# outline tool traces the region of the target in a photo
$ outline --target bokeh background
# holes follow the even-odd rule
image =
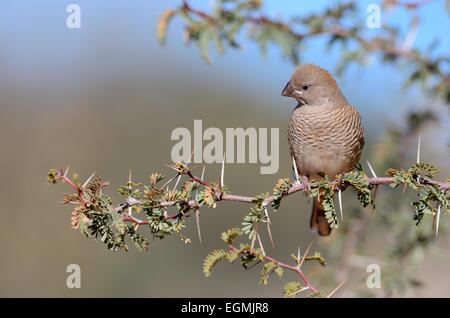
[[[294,66],[282,58],[278,49],[272,47],[263,58],[254,44],[245,42],[241,51],[229,50],[223,57],[212,52],[213,64],[208,66],[200,57],[196,48],[183,46],[181,22],[177,20],[170,26],[167,44],[161,47],[155,38],[157,19],[165,9],[179,4],[178,0],[156,1],[77,0],[81,10],[82,28],[70,30],[66,26],[66,7],[74,1],[43,1],[5,0],[0,3],[0,189],[0,296],[63,297],[150,297],[281,296],[282,283],[273,277],[268,286],[258,286],[259,270],[244,271],[237,265],[221,264],[208,279],[202,273],[202,260],[212,249],[222,247],[219,232],[239,224],[249,206],[224,203],[214,210],[204,210],[201,217],[203,244],[198,242],[193,218],[184,234],[192,238],[193,244],[186,245],[176,237],[152,242],[150,252],[113,252],[70,229],[70,208],[58,202],[69,189],[67,185],[49,186],[46,182],[47,169],[69,166],[86,179],[93,171],[111,182],[110,190],[116,200],[115,189],[126,181],[130,168],[136,181],[147,182],[150,172],[170,173],[164,163],[170,163],[171,131],[178,126],[192,129],[194,119],[202,119],[204,127],[280,127],[280,169],[276,175],[259,175],[259,164],[230,164],[226,166],[225,183],[233,192],[250,195],[272,189],[277,179],[291,174],[291,163],[286,136],[287,123],[294,101],[279,96]],[[367,136],[366,158],[388,128],[402,124],[403,114],[412,109],[431,108],[439,114],[440,121],[423,132],[422,160],[437,164],[442,170],[441,178],[450,176],[448,110],[439,101],[426,96],[416,87],[405,89],[402,72],[374,60],[366,66],[352,66],[338,80],[346,96],[361,111]],[[267,246],[271,255],[287,260],[289,253],[313,240],[313,249],[332,254],[334,241],[339,239],[339,230],[328,240],[318,239],[308,228],[310,205],[302,195],[285,199],[279,212],[271,217],[276,249]],[[450,296],[450,260],[448,236],[444,233],[437,240],[438,251],[427,250],[414,271],[423,283],[401,295],[409,296]],[[442,1],[436,1],[420,10],[422,25],[415,44],[419,47],[427,46],[434,37],[440,40],[439,51],[450,52],[450,39],[445,31],[450,29],[449,17]],[[317,11],[330,2],[324,1],[265,1],[265,11],[280,17]],[[339,58],[337,52],[324,50],[325,44],[318,40],[304,51],[303,61],[319,64],[332,72]],[[387,248],[383,229],[377,229],[371,237],[373,243],[364,254],[376,259]],[[66,266],[73,263],[80,264],[82,273],[81,289],[66,288]],[[322,272],[330,274],[340,261],[335,256],[335,263],[323,269],[311,265],[310,274],[318,281]],[[365,267],[360,265],[351,272],[359,277],[352,284],[364,287]],[[406,27],[406,12],[398,11],[391,16],[399,27]],[[412,150],[404,160],[404,168],[415,162],[415,138],[408,146]],[[206,178],[218,178],[220,165],[209,165],[206,170]],[[208,8],[208,1],[193,1],[200,8]],[[353,295],[350,288],[344,295]],[[358,213],[370,213],[359,208]],[[441,223],[450,222],[446,216]]]

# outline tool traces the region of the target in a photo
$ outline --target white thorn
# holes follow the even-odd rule
[[[274,244],[274,243],[271,231],[270,224],[271,223],[267,223],[267,229],[270,241],[273,248],[275,247]]]
[[[87,185],[92,179],[96,173],[97,172],[93,172],[91,175],[85,182],[82,186],[81,188],[84,189]]]
[[[297,257],[298,262],[300,262],[301,254],[301,250],[300,246],[298,246]]]
[[[225,159],[225,153],[224,155],[221,169],[221,179],[220,186],[223,187],[224,185],[224,175]]]
[[[266,226],[267,224],[267,229],[269,237],[272,247],[274,247],[274,243],[272,235],[270,226],[271,224],[270,217],[269,217],[267,205],[263,205],[264,212],[267,220]]]
[[[66,178],[70,169],[70,166],[68,166],[65,171],[64,174],[64,175]]]
[[[193,150],[194,151],[192,151],[188,161],[187,160],[186,165],[190,164],[190,163],[192,159],[192,157],[195,151],[195,146]]]
[[[204,165],[203,167],[202,173],[201,176],[202,181],[204,179],[205,167]]]
[[[306,286],[302,288],[295,294],[298,294],[302,292],[310,289],[310,287],[308,286]]]
[[[252,239],[251,244],[251,248],[253,251],[254,247],[254,246],[256,238],[257,233],[256,231]]]
[[[338,285],[327,297],[327,298],[331,298],[338,290],[339,289],[342,287],[345,282],[344,280],[343,282]]]
[[[131,191],[132,186],[131,188],[132,176],[132,172],[130,168],[129,173],[128,183],[129,183],[128,187]],[[128,215],[130,215],[131,217],[132,213],[132,207],[129,207],[127,210]],[[127,198],[129,199],[132,197]]]
[[[374,177],[376,178],[377,176],[372,166],[368,160],[366,160],[368,166],[373,176]]]
[[[419,133],[418,143],[417,154],[417,164],[420,163],[420,159],[421,145],[421,133]]]
[[[204,165],[203,168],[201,176],[201,180],[202,180],[204,179],[205,167]],[[195,193],[194,199],[197,200],[198,191],[198,187]]]
[[[341,218],[342,222],[344,220],[343,215],[342,200],[342,193],[341,189],[339,189],[338,194],[339,207],[340,211]]]
[[[163,185],[160,187],[163,188],[165,187],[172,182],[175,178],[179,176],[178,172],[177,174],[176,174]]]
[[[310,242],[305,252],[305,253],[302,258],[298,266],[298,268],[302,268],[301,267],[303,264],[310,249],[312,245],[312,242]]]
[[[200,225],[200,210],[198,209],[197,208],[195,212],[196,220],[197,230],[198,234],[199,242],[202,243],[202,239]]]
[[[265,215],[267,219],[267,221],[270,225],[271,224],[270,217],[269,217],[267,205],[264,205],[263,207]]]
[[[261,239],[259,234],[257,233],[256,232],[257,236],[257,237],[259,245],[261,248],[263,255],[266,256],[266,255]]]
[[[436,237],[438,234],[439,227],[440,217],[441,209],[441,205],[439,204],[438,206],[436,220]]]
[[[173,190],[174,191],[175,191],[181,178],[181,175],[179,175],[176,182],[174,187]]]
[[[410,51],[416,39],[418,33],[419,21],[417,17],[413,19],[412,20],[412,21],[409,28],[409,32],[408,32],[402,45],[402,49],[405,51]]]
[[[294,157],[292,157],[292,161],[294,169],[296,181],[297,183],[301,181],[299,181],[299,176],[297,167]]]

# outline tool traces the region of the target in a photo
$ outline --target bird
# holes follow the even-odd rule
[[[293,98],[298,102],[290,117],[288,127],[288,139],[291,155],[294,159],[298,173],[312,181],[320,179],[324,174],[333,179],[337,175],[351,171],[358,165],[365,142],[361,117],[357,109],[350,105],[340,89],[336,81],[328,71],[314,64],[302,64],[296,68],[290,79],[282,91],[281,95]],[[319,197],[314,199],[310,221],[310,228],[321,236],[329,236],[332,230],[325,215],[324,209]]]

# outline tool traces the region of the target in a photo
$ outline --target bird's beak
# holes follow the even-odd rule
[[[291,84],[291,81],[289,81],[285,86],[281,94],[283,96],[285,96],[289,97],[293,95],[291,94],[295,91],[294,90]]]

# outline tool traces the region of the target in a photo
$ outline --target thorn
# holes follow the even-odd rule
[[[327,298],[331,298],[344,284],[346,282],[344,281],[338,285],[327,297]]]
[[[164,164],[165,166],[174,170],[176,170],[176,167],[174,165]]]
[[[222,165],[221,172],[221,176],[220,187],[222,188],[224,185],[224,175],[225,159],[225,153],[224,155]]]
[[[259,245],[261,248],[263,255],[266,256],[266,255],[263,244],[262,243],[260,236],[257,232],[256,235],[257,233],[257,237]]]
[[[441,205],[439,204],[438,206],[436,218],[436,236],[437,238],[439,227],[440,218],[441,210]]]
[[[202,243],[201,229],[200,226],[200,210],[198,209],[196,209],[195,212],[196,221],[198,237],[200,243]]]
[[[165,184],[160,187],[163,188],[167,186],[169,184],[176,178],[180,175],[179,174],[180,173],[175,174],[172,178],[167,181],[166,182]]]
[[[129,185],[128,187],[131,191],[132,186],[131,188],[132,178],[132,171],[130,168],[129,172],[129,176],[128,181]],[[131,217],[132,213],[132,208],[131,205],[128,209],[128,215],[130,215]]]
[[[174,187],[173,190],[174,191],[175,191],[181,178],[181,175],[179,175],[176,182]]]
[[[67,177],[68,173],[70,169],[70,166],[68,166],[65,171],[63,175],[65,177]]]
[[[310,289],[310,287],[308,286],[306,286],[302,288],[295,294],[298,294],[302,292]]]
[[[267,229],[270,241],[273,248],[275,247],[274,245],[273,236],[272,238],[271,227],[270,229],[271,222],[269,217],[268,210],[266,205],[264,205],[264,212],[267,219]]]
[[[201,180],[203,180],[205,171],[205,166],[203,166],[203,168],[201,176]],[[198,189],[198,187],[195,193],[195,194],[194,198],[196,202],[197,201]]]
[[[402,45],[402,49],[405,51],[410,51],[414,44],[417,37],[419,24],[419,21],[418,17],[414,17],[416,18],[413,18],[410,24],[408,33],[406,34],[405,39]]]
[[[268,223],[271,224],[270,217],[269,217],[267,205],[263,203],[263,207],[266,218]]]
[[[417,153],[417,161],[416,161],[418,165],[420,163],[420,159],[421,145],[421,132],[419,132],[418,144]]]
[[[255,234],[252,239],[251,244],[251,250],[255,249],[254,248],[254,246],[256,238],[256,234]]]
[[[201,176],[202,181],[204,178],[205,168],[206,168],[204,164]]]
[[[294,157],[292,157],[292,161],[295,175],[296,183],[299,183],[300,182],[299,177],[297,166],[295,161]]]
[[[310,242],[305,252],[305,253],[302,258],[298,266],[298,268],[302,268],[301,267],[303,264],[310,249],[312,245],[312,242]]]
[[[301,250],[300,246],[298,246],[297,257],[298,262],[300,262],[301,256]]]
[[[340,211],[341,218],[342,222],[344,220],[343,215],[342,200],[342,193],[341,189],[339,189],[338,194],[339,207]]]
[[[251,250],[255,249],[254,248],[255,241],[257,237],[257,225],[255,225],[254,233],[251,243]]]
[[[373,177],[377,177],[377,176],[372,166],[368,160],[366,160],[366,162],[373,176]]]
[[[186,165],[190,164],[190,163],[192,159],[192,157],[195,151],[195,146],[193,150],[194,151],[192,151],[188,161],[187,160]]]
[[[96,173],[97,172],[93,172],[90,176],[85,182],[82,186],[81,188],[84,189],[87,185],[92,179]]]

